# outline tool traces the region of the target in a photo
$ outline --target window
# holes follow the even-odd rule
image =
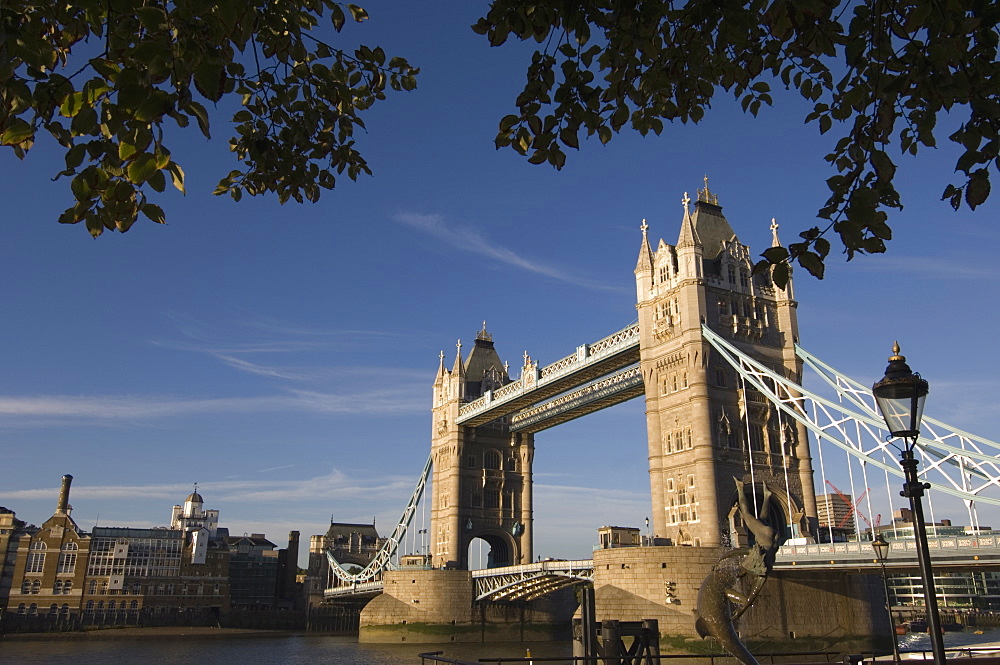
[[[497,490],[487,489],[484,493],[484,508],[489,509],[497,509],[500,507],[499,502],[499,493]]]
[[[39,573],[43,572],[44,566],[46,544],[40,541],[36,541],[31,544],[26,567],[26,573]]]
[[[40,586],[41,584],[39,580],[33,580],[31,587],[31,593],[36,595],[40,593]]]
[[[112,600],[108,604],[108,609],[110,610],[114,610],[116,607],[116,602]]]
[[[49,615],[54,616],[58,614],[58,605],[54,603],[50,605],[49,611]]]
[[[88,611],[92,611],[94,608],[94,601],[92,600],[88,600],[86,604],[85,609]]]
[[[31,581],[26,579],[22,582],[21,593],[24,594],[29,594],[31,589]]]
[[[484,469],[501,469],[501,455],[495,450],[486,450],[484,454]]]
[[[56,580],[53,587],[53,594],[57,595],[61,595],[63,592],[63,580]]]
[[[92,579],[89,583],[89,589],[88,593],[92,595],[96,594],[97,588],[97,581]]]
[[[687,428],[685,431],[685,445],[686,449],[692,449],[692,436],[691,429]]]
[[[138,608],[138,601],[136,600],[132,600],[130,604],[130,609],[133,610],[137,610]]]
[[[716,386],[719,387],[725,388],[727,385],[725,373],[723,369],[717,368],[715,371],[715,378]]]
[[[730,265],[728,268],[728,280],[730,284],[736,284],[736,270],[734,266]]]
[[[76,552],[61,552],[58,561],[57,574],[74,574],[77,557]]]
[[[740,269],[740,283],[742,287],[746,288],[748,285],[748,273],[746,269]]]
[[[20,615],[24,615],[26,612],[26,607],[25,603],[20,603],[18,606],[17,610],[17,614]]]
[[[28,615],[31,616],[36,616],[38,612],[37,611],[38,607],[36,603],[33,603],[29,606],[28,611]]]
[[[69,612],[69,605],[64,603],[61,607],[60,610],[60,615],[64,617],[68,616]]]
[[[66,580],[64,583],[63,589],[63,593],[68,595],[71,591],[73,586],[73,581],[71,580]]]

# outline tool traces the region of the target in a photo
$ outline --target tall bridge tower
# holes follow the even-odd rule
[[[772,493],[770,516],[779,532],[790,537],[807,534],[814,528],[816,509],[806,428],[786,419],[715,354],[700,332],[703,323],[779,374],[800,381],[803,368],[794,351],[798,330],[791,280],[785,290],[775,289],[763,276],[752,276],[749,248],[737,239],[706,179],[692,210],[687,193],[683,199],[684,213],[676,246],[660,241],[655,251],[650,247],[644,220],[641,250],[635,271],[640,332],[640,358],[645,390],[654,537],[668,539],[671,544],[702,546],[736,545],[745,537],[737,514],[734,476],[742,479],[758,504],[765,483]],[[777,225],[772,223],[773,240],[777,244]]]
[[[532,461],[534,450],[534,434],[527,432],[511,432],[507,415],[474,428],[457,424],[460,406],[510,382],[506,364],[501,362],[485,323],[467,357],[463,360],[460,340],[452,370],[446,370],[443,351],[434,385],[432,440],[433,469],[431,505],[431,543],[432,565],[436,567],[456,566],[467,570],[469,545],[477,536],[491,545],[489,567],[529,563],[532,558]]]

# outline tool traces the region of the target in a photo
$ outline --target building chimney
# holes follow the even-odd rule
[[[62,482],[56,512],[60,514],[68,514],[69,508],[69,498],[70,486],[73,479],[72,475],[67,474],[62,477]]]

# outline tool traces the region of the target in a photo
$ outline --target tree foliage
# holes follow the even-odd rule
[[[956,163],[956,181],[947,184],[942,195],[957,210],[963,203],[975,210],[990,194],[990,168],[1000,168],[1000,66],[997,62],[999,5],[989,0],[699,0],[664,2],[656,0],[494,0],[487,14],[472,27],[497,47],[511,37],[543,44],[531,57],[525,87],[516,100],[517,112],[501,119],[495,145],[525,155],[530,163],[563,167],[567,148],[579,149],[581,133],[606,143],[624,129],[661,134],[665,121],[699,122],[718,91],[733,95],[751,115],[774,103],[772,85],[796,91],[814,107],[804,120],[816,124],[820,132],[841,134],[833,151],[825,157],[837,172],[827,182],[831,194],[817,215],[824,222],[801,233],[801,241],[767,250],[755,269],[769,271],[782,287],[787,278],[787,262],[795,261],[821,279],[830,248],[829,230],[839,236],[848,260],[860,253],[881,253],[892,236],[887,211],[903,208],[894,183],[897,156],[935,147],[942,131],[964,150]]]
[[[403,58],[387,56],[381,48],[361,46],[349,51],[331,46],[311,34],[326,19],[339,33],[349,20],[364,21],[368,14],[356,5],[324,0],[83,0],[70,2],[3,1],[0,5],[0,143],[22,159],[41,138],[51,135],[65,150],[65,170],[75,201],[58,219],[65,224],[83,222],[95,238],[106,228],[126,232],[141,214],[155,222],[165,222],[164,210],[150,200],[170,183],[184,192],[184,170],[173,158],[166,139],[193,122],[205,137],[210,137],[210,118],[230,113],[234,134],[228,143],[240,166],[221,179],[214,193],[239,200],[243,194],[276,193],[280,202],[318,200],[322,189],[332,189],[340,173],[352,179],[372,171],[355,147],[354,130],[365,126],[360,114],[386,95],[386,89],[413,90],[417,71]]]

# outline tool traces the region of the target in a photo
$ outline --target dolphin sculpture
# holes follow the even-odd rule
[[[769,508],[770,491],[765,484],[760,516],[753,514],[744,492],[744,482],[734,477],[738,492],[739,512],[744,523],[754,537],[754,543],[749,547],[735,549],[723,555],[703,582],[698,594],[697,601],[695,629],[701,638],[714,637],[726,651],[744,665],[760,665],[740,639],[734,623],[753,603],[763,586],[774,563],[774,556],[778,545],[775,530],[765,523]],[[734,588],[737,582],[748,575],[753,579],[750,594],[743,594]],[[743,557],[738,566],[719,566],[723,561],[733,557]]]

